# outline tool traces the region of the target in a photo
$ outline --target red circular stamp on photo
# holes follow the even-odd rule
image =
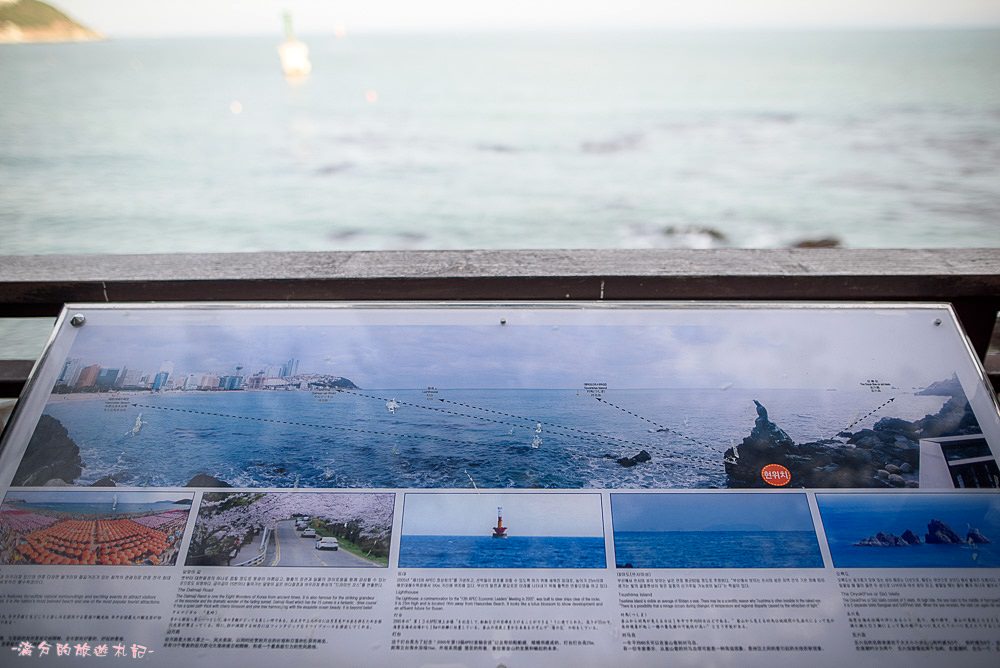
[[[774,486],[785,486],[791,482],[791,474],[788,468],[779,464],[768,464],[761,469],[761,478],[768,484]]]

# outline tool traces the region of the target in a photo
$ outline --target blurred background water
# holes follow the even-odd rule
[[[121,39],[93,43],[0,45],[0,254],[439,248],[674,247],[773,247],[832,236],[848,247],[1000,246],[1000,30],[976,30],[419,34],[307,36],[314,72],[299,83],[283,78],[273,37]]]
[[[203,252],[290,250],[529,248],[782,247],[810,241],[849,247],[1000,247],[1000,29],[795,30],[570,32],[515,30],[308,35],[312,75],[296,82],[283,77],[278,58],[278,22],[267,9],[263,25],[274,25],[274,36],[121,38],[89,43],[0,45],[0,254]],[[38,354],[48,334],[49,322],[0,320],[0,357],[25,358]],[[156,27],[152,19],[122,16],[121,22]],[[97,20],[96,28],[113,22],[113,13]]]

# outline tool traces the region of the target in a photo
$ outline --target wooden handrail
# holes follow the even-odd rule
[[[537,300],[903,301],[952,302],[977,353],[985,359],[1000,307],[1000,249],[884,250],[811,249],[723,250],[580,250],[285,252],[219,254],[0,256],[0,317],[54,316],[70,302],[393,300]],[[25,362],[0,362],[0,396],[15,396],[26,374]]]

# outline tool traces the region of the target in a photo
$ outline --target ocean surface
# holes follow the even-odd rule
[[[403,535],[400,542],[399,568],[606,568],[606,561],[603,537],[574,537],[510,536],[505,539],[496,539],[489,536],[426,536]]]
[[[130,503],[119,503],[112,511],[112,503],[12,503],[8,501],[1,506],[5,510],[16,509],[28,511],[51,511],[73,515],[111,517],[118,515],[124,515],[142,513],[161,513],[178,509],[190,510],[192,504],[177,504],[169,502],[158,502],[146,504]],[[17,496],[16,491],[13,496]]]
[[[815,533],[810,531],[771,532],[757,531],[680,531],[658,532],[615,532],[614,537],[616,568],[823,568],[823,561]]]
[[[869,494],[819,494],[817,500],[834,566],[840,568],[903,568],[936,567],[945,568],[1000,567],[1000,495],[989,493],[964,495],[934,494],[873,495]],[[908,529],[924,540],[932,518],[944,522],[961,538],[965,538],[969,528],[977,528],[991,542],[987,544],[967,544],[951,545],[925,544],[902,547],[858,546],[854,544],[881,531],[899,536]]]
[[[0,252],[14,254],[435,248],[784,246],[803,239],[834,236],[850,247],[1000,246],[1000,30],[918,31],[573,34],[569,33],[307,36],[314,72],[306,82],[290,83],[281,76],[274,37],[133,40],[72,44],[0,45]]]
[[[873,410],[885,402],[885,395],[867,392],[775,390],[620,390],[607,392],[603,403],[574,390],[441,390],[437,396],[462,405],[428,401],[421,390],[363,390],[368,397],[342,391],[323,403],[307,392],[178,392],[132,395],[132,405],[124,412],[107,412],[101,398],[55,399],[43,411],[61,422],[80,449],[84,469],[78,483],[86,485],[109,475],[124,486],[183,486],[197,473],[208,473],[237,487],[534,488],[724,488],[723,452],[749,434],[757,415],[752,399],[759,399],[768,409],[770,418],[798,442],[829,438],[856,421],[855,429],[869,427],[882,416],[916,419],[939,410],[946,397],[901,395],[885,409]],[[645,450],[653,460],[624,469],[615,460]],[[384,407],[387,396],[402,404],[393,415]],[[140,413],[144,424],[137,436],[130,433]],[[672,430],[664,433],[638,415]]]

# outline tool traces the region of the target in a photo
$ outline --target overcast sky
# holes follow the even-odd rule
[[[119,327],[93,324],[79,331],[70,355],[83,363],[156,372],[164,361],[174,362],[174,373],[232,373],[236,364],[245,364],[244,375],[293,358],[300,359],[299,372],[343,375],[364,389],[413,388],[582,388],[586,382],[606,382],[610,388],[766,388],[859,389],[861,381],[875,379],[908,390],[950,377],[957,370],[968,368],[970,361],[946,328],[932,325],[937,313],[920,310],[717,310],[639,312],[635,325],[621,322],[628,316],[621,312],[604,319],[617,324],[588,326],[520,324],[512,311],[508,326],[490,325],[257,326],[239,323],[236,312],[227,317],[230,326],[132,325]],[[909,346],[902,352],[897,343],[905,337]]]
[[[112,37],[200,34],[280,34],[282,10],[292,10],[300,32],[333,32],[341,25],[350,32],[545,29],[591,30],[642,28],[688,29],[692,28],[919,27],[1000,25],[1000,3],[996,0],[781,0],[664,0],[656,2],[649,0],[511,0],[501,3],[472,3],[459,0],[371,0],[348,2],[321,0],[181,0],[56,0],[53,4],[85,24]]]
[[[416,494],[405,495],[402,530],[405,535],[453,535],[489,536],[497,521],[497,507],[503,507],[504,525],[509,528],[511,535],[524,536],[555,536],[596,537],[603,536],[603,522],[600,494]]]
[[[686,494],[612,494],[612,514],[615,531],[813,531],[813,525],[806,497],[802,494],[750,493],[728,494],[717,493],[705,494]]]

